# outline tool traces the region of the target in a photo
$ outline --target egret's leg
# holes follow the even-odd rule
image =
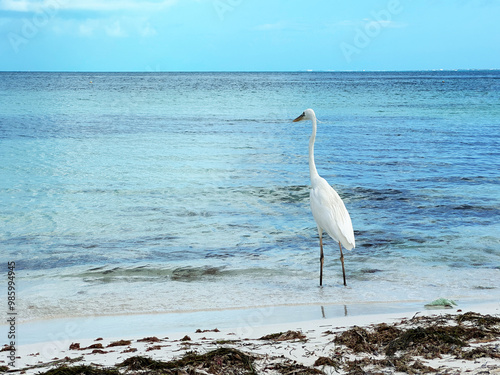
[[[319,230],[320,252],[320,286],[322,286],[323,271],[324,257],[323,249],[322,236],[322,232],[323,231]]]
[[[339,241],[340,255],[340,259],[342,264],[343,278],[344,286],[346,286],[346,279],[345,272],[344,261],[344,257],[343,255],[341,243]]]

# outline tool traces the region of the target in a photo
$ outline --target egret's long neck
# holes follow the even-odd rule
[[[316,117],[313,117],[312,122],[312,133],[309,142],[309,164],[311,182],[315,177],[319,177],[315,164],[314,157],[314,145],[316,136],[317,124]]]

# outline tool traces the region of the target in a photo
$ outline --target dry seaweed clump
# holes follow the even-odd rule
[[[176,375],[181,371],[189,373],[195,370],[202,370],[210,374],[244,375],[251,374],[255,374],[253,363],[255,358],[235,349],[229,348],[221,348],[202,354],[190,352],[180,359],[167,362],[157,361],[144,357],[131,357],[116,366],[141,373],[155,374]]]
[[[344,332],[335,338],[335,343],[346,346],[356,353],[362,353],[360,352],[376,354],[384,347],[401,335],[402,331],[394,326],[390,326],[384,323],[375,326],[370,330],[356,326]]]
[[[373,375],[377,374],[378,375],[387,374],[387,371],[382,371],[382,369],[389,368],[398,373],[411,374],[419,374],[436,372],[438,370],[425,365],[418,359],[413,359],[409,356],[404,356],[397,358],[392,358],[391,360],[385,359],[381,360],[366,358],[359,359],[347,362],[344,368],[345,372],[349,375],[366,375],[368,374]]]
[[[444,354],[448,354],[459,355],[463,347],[467,346],[467,338],[475,334],[464,327],[455,326],[457,327],[443,326],[432,326],[430,327],[418,327],[404,331],[398,338],[390,342],[385,351],[388,356],[393,356],[398,351],[408,352],[415,355],[421,355],[428,359],[441,357]]]
[[[440,358],[444,355],[450,355],[457,359],[474,359],[482,357],[488,357],[494,359],[500,358],[497,346],[482,346],[478,348],[471,348],[471,344],[480,343],[486,343],[500,339],[500,318],[491,316],[472,313],[468,313],[457,316],[448,315],[439,317],[428,317],[416,318],[393,325],[381,324],[375,325],[370,328],[363,328],[355,326],[339,335],[334,339],[335,343],[346,347],[351,351],[358,354],[365,353],[369,355],[353,361],[347,361],[344,369],[349,374],[363,374],[367,368],[376,369],[389,367],[397,371],[412,374],[433,372],[438,371],[426,365],[421,360]]]
[[[115,368],[100,368],[93,366],[74,366],[70,367],[65,365],[48,371],[40,375],[119,375],[123,373],[130,374],[144,374],[171,375],[200,373],[234,375],[251,375],[256,374],[253,365],[255,358],[235,349],[227,348],[220,348],[203,354],[198,354],[191,351],[179,359],[166,362],[154,360],[150,358],[139,356],[131,357],[116,365]]]
[[[266,367],[266,370],[272,370],[280,374],[287,375],[297,374],[298,375],[317,375],[315,374],[325,375],[325,372],[319,370],[314,368],[309,367],[296,363],[279,363]]]
[[[456,320],[458,324],[470,323],[478,327],[481,327],[495,331],[498,334],[500,331],[500,317],[497,317],[489,315],[483,315],[476,313],[472,312],[468,312],[458,316]]]
[[[109,368],[100,368],[93,366],[84,365],[76,366],[70,366],[64,365],[53,369],[49,370],[42,374],[47,375],[120,375],[120,373],[117,369]]]
[[[289,330],[290,331],[277,333],[266,335],[260,338],[260,340],[282,341],[288,341],[295,340],[306,341],[306,337],[302,332]]]

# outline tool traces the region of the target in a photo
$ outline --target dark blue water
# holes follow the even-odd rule
[[[22,317],[28,319],[62,316],[183,311],[292,304],[428,301],[440,297],[462,300],[500,298],[500,71],[465,71],[459,72],[301,73],[0,73],[0,262],[16,261]],[[290,121],[311,106],[319,118],[316,146],[317,171],[340,193],[352,218],[357,247],[345,256],[348,288],[343,288],[338,249],[332,240],[325,241],[325,288],[318,288],[319,250],[316,227],[309,208],[309,180],[307,153],[310,124]]]

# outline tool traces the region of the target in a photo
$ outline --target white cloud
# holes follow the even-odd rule
[[[159,11],[165,8],[167,8],[177,3],[177,0],[148,1],[118,0],[106,0],[108,1],[100,0],[76,0],[72,1],[68,1],[65,5],[66,9],[97,11],[117,11],[122,10],[145,11]]]
[[[77,21],[73,20],[71,25],[73,29],[77,29],[77,34],[81,36],[89,37],[94,35],[94,34],[97,30],[102,29],[102,26],[100,20],[92,19],[86,19],[88,20]]]
[[[111,37],[126,37],[127,35],[126,31],[123,29],[119,20],[116,20],[109,25],[105,26],[105,30],[107,35]]]
[[[350,28],[357,27],[372,27],[393,28],[400,28],[409,26],[405,23],[389,20],[376,20],[369,18],[365,18],[362,20],[344,20],[336,23],[335,25],[342,27],[346,27]]]
[[[16,0],[0,0],[0,8],[1,10],[12,11],[25,12],[30,10],[32,4],[28,1]]]
[[[77,20],[59,20],[60,29],[69,34],[77,35],[81,37],[99,37],[103,35],[114,38],[118,38],[140,36],[144,38],[151,37],[158,35],[157,30],[152,26],[147,17],[134,17],[123,16],[117,17]]]
[[[145,37],[149,37],[157,35],[157,31],[151,26],[149,22],[146,22],[144,26],[143,24],[140,28],[139,32],[141,36]]]
[[[276,22],[278,23],[270,24],[265,24],[259,25],[255,27],[255,30],[263,31],[276,30],[283,30],[285,27],[285,23],[283,22]]]
[[[143,1],[125,0],[0,0],[0,10],[23,12],[37,12],[47,8],[71,10],[80,10],[104,12],[117,11],[151,11],[153,12],[162,10],[176,4],[178,0]]]
[[[80,24],[78,28],[80,36],[81,35],[86,36],[90,36],[93,34],[94,28],[87,24],[88,23],[82,23],[84,24]]]
[[[152,37],[158,34],[157,30],[149,21],[149,14],[155,14],[164,9],[174,5],[180,0],[148,0],[144,1],[138,0],[0,0],[0,10],[24,13],[43,13],[51,19],[50,30],[59,35],[69,34],[84,37],[99,37],[103,35],[114,38],[121,38],[131,36]],[[67,10],[96,12],[99,14],[85,13],[78,14],[74,13],[59,14]],[[14,18],[3,17],[0,26],[5,23],[11,22]]]
[[[355,27],[359,26],[363,24],[362,21],[347,20],[343,20],[338,22],[334,25],[341,26],[350,27],[355,26]]]
[[[308,28],[308,26],[303,24],[297,23],[293,23],[284,21],[280,21],[275,23],[262,24],[255,26],[253,29],[257,31],[280,31],[284,30],[291,31],[306,31]]]
[[[399,22],[387,20],[379,20],[377,21],[369,19],[365,19],[365,27],[378,26],[380,26],[384,28],[400,28],[405,27],[408,25],[407,24]]]

